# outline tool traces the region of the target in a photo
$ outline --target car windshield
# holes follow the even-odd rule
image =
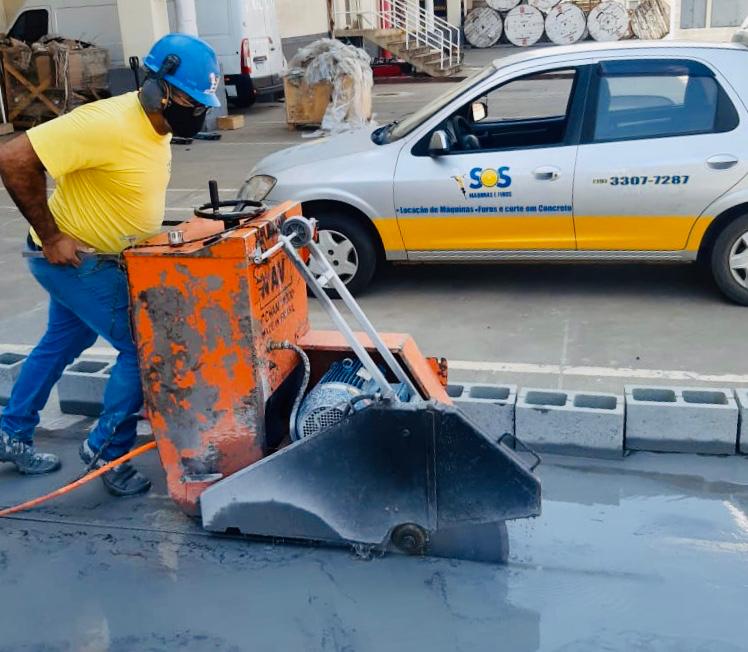
[[[496,70],[495,66],[491,65],[460,83],[447,93],[430,102],[419,110],[394,125],[389,134],[388,141],[391,142],[398,140],[406,136],[470,88],[491,76]]]

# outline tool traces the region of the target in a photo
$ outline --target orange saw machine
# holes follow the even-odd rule
[[[540,484],[533,471],[540,459],[520,451],[514,439],[489,437],[453,407],[446,391],[446,362],[424,358],[409,335],[378,334],[315,243],[315,222],[302,216],[299,204],[288,202],[273,208],[242,200],[220,201],[215,181],[210,184],[211,202],[195,210],[195,218],[124,253],[147,411],[166,473],[169,494],[184,512],[200,519],[208,531],[353,546],[359,549],[501,562],[507,558],[506,520],[540,515]],[[310,330],[306,289],[310,288],[336,327],[335,331]],[[323,287],[333,288],[363,332],[353,332]],[[322,276],[312,274],[307,265],[311,256]]]

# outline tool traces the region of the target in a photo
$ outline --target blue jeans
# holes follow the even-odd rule
[[[50,296],[48,323],[46,333],[25,362],[0,421],[0,427],[6,434],[32,444],[34,431],[39,422],[39,412],[47,402],[52,388],[60,378],[65,368],[101,336],[117,350],[119,355],[106,388],[102,414],[88,441],[93,451],[98,451],[113,434],[112,440],[101,457],[106,460],[112,460],[130,451],[136,439],[137,416],[143,404],[143,399],[137,354],[130,327],[128,286],[125,274],[115,262],[86,257],[80,267],[52,265],[42,258],[29,259],[29,270]]]

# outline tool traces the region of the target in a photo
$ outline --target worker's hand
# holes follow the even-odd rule
[[[79,253],[81,246],[79,242],[66,234],[59,232],[48,238],[43,243],[43,252],[45,257],[50,263],[58,265],[71,265],[77,268],[81,262],[79,257]]]

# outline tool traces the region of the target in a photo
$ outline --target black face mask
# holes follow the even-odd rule
[[[171,128],[173,135],[184,138],[192,138],[203,129],[207,112],[207,107],[201,106],[182,106],[172,101],[171,100],[163,110],[163,115]]]

